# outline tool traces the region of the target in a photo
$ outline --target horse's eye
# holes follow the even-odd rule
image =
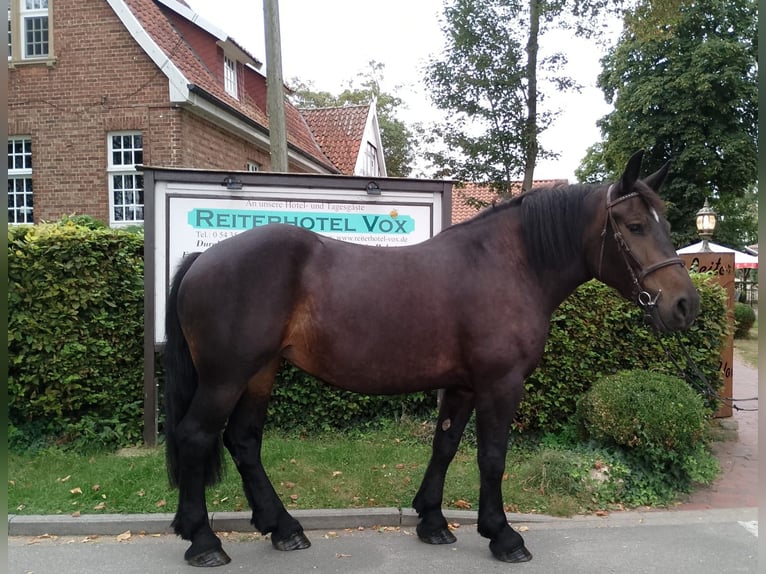
[[[627,227],[630,232],[634,234],[639,235],[643,233],[643,226],[640,224],[628,224]]]

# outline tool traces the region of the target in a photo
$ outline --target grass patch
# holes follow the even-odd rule
[[[752,368],[757,368],[758,364],[758,320],[756,319],[748,334],[747,338],[740,338],[734,339],[734,348],[740,358]]]
[[[347,434],[331,434],[314,437],[289,437],[267,432],[263,452],[264,465],[280,497],[289,509],[384,507],[409,508],[422,479],[430,454],[431,425],[411,422],[392,425],[376,431]],[[32,454],[9,454],[8,512],[17,514],[130,513],[175,512],[178,494],[168,487],[163,448],[86,455],[51,449]],[[588,474],[601,464],[594,455],[517,446],[509,450],[502,491],[509,511],[568,515],[609,505],[615,499],[614,492],[604,497],[599,483],[592,483]],[[478,508],[479,482],[475,447],[469,440],[460,449],[448,471],[443,506],[463,509]],[[225,479],[207,491],[209,511],[232,511],[249,510],[235,466],[227,456]]]

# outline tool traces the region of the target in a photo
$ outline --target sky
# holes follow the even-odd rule
[[[339,94],[357,74],[367,71],[370,60],[385,64],[381,89],[402,99],[406,107],[398,112],[399,119],[406,123],[438,121],[442,113],[429,102],[422,79],[428,59],[439,55],[443,47],[443,35],[439,25],[444,0],[388,0],[384,3],[365,0],[279,0],[279,11],[283,77],[288,86],[292,77],[311,84],[314,89]],[[611,110],[595,83],[600,69],[599,60],[603,53],[593,42],[561,36],[547,45],[541,45],[541,50],[565,47],[570,61],[566,71],[583,86],[581,93],[552,94],[551,100],[562,113],[542,136],[542,146],[560,154],[559,159],[539,162],[535,171],[535,179],[566,179],[575,183],[574,171],[585,155],[587,148],[602,139],[595,122]],[[186,0],[195,12],[233,38],[259,60],[266,62],[262,2],[255,0]]]

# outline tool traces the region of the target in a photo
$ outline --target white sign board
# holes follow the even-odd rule
[[[368,178],[282,174],[285,185],[258,185],[259,174],[242,174],[242,189],[228,190],[218,183],[166,181],[153,175],[154,191],[152,199],[153,241],[153,271],[154,344],[161,344],[164,340],[164,324],[165,302],[172,277],[182,258],[189,253],[202,251],[219,242],[255,227],[276,223],[295,225],[335,239],[370,246],[398,247],[416,244],[432,237],[442,229],[445,214],[443,193],[430,190],[417,191],[418,180],[390,180],[406,188],[386,190],[387,185],[376,186],[380,193],[372,196],[365,191]],[[310,178],[312,187],[300,187],[301,178]],[[437,188],[451,191],[451,183]],[[346,187],[332,186],[335,180]],[[433,180],[422,180],[433,187]],[[212,172],[199,172],[200,177]],[[246,178],[254,178],[250,186]]]

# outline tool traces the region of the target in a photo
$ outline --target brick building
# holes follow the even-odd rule
[[[9,223],[30,223],[56,219],[66,214],[88,214],[116,226],[143,223],[143,188],[142,165],[227,170],[268,170],[270,166],[265,74],[262,63],[221,30],[204,21],[180,0],[9,0],[8,161]],[[374,105],[320,110],[298,110],[286,101],[286,114],[289,172],[386,176],[385,165]]]

